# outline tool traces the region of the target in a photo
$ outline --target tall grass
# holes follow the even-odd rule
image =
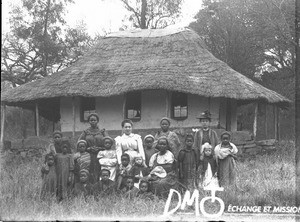
[[[41,201],[39,197],[40,195],[41,179],[40,170],[42,159],[23,159],[19,156],[12,156],[8,154],[2,154],[0,178],[1,183],[0,194],[0,220],[77,220],[101,218],[111,219],[112,217],[116,217],[133,219],[141,216],[146,218],[155,217],[162,215],[165,203],[165,201],[157,199],[153,201],[146,201],[137,199],[130,200],[119,197],[109,197],[96,202],[91,198],[87,200],[76,198],[58,203],[54,200]],[[225,210],[229,204],[239,206],[251,206],[255,205],[268,206],[293,206],[295,194],[295,167],[294,160],[295,152],[294,143],[290,141],[285,141],[277,145],[277,150],[271,154],[259,155],[254,158],[247,158],[243,162],[237,161],[238,174],[236,187],[230,187],[216,194],[225,202]],[[206,195],[204,191],[200,191],[200,198]]]

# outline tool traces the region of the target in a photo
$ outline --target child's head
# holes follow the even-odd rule
[[[231,134],[228,132],[226,131],[221,134],[221,138],[222,144],[227,145],[229,144],[231,138]]]
[[[207,156],[211,156],[212,154],[212,146],[208,143],[207,142],[202,145],[204,155]]]
[[[157,148],[162,155],[166,153],[166,152],[169,147],[169,143],[167,137],[163,136],[159,138],[157,144]]]
[[[143,159],[141,155],[139,154],[137,154],[134,158],[134,164],[140,166],[144,165],[143,164]]]
[[[48,166],[50,166],[54,165],[54,159],[55,161],[54,154],[53,153],[50,153],[46,154],[45,158],[45,162],[46,162]]]
[[[153,145],[154,141],[154,137],[153,136],[149,134],[150,135],[146,135],[144,139],[144,143],[146,148],[149,149],[151,149]]]
[[[207,129],[210,125],[211,119],[211,115],[209,111],[207,109],[205,112],[201,113],[199,118],[201,126],[203,127],[201,128]]]
[[[106,150],[110,150],[112,148],[114,141],[111,137],[107,136],[103,138],[104,146],[104,147]]]
[[[187,134],[185,138],[185,144],[187,148],[192,148],[194,142],[194,138],[192,134]]]
[[[149,182],[144,180],[142,180],[139,185],[139,187],[140,191],[144,193],[144,192],[148,192],[149,190]]]
[[[71,153],[71,146],[69,141],[67,140],[63,140],[62,143],[61,147],[63,155],[64,154]]]
[[[53,140],[55,144],[60,144],[62,141],[62,136],[63,136],[61,131],[54,131],[53,134]]]
[[[168,131],[170,126],[170,122],[169,118],[165,117],[163,117],[160,122],[160,125],[163,132],[167,132]]]
[[[77,149],[80,153],[84,153],[86,151],[87,147],[87,142],[84,140],[79,140],[77,143]]]
[[[80,182],[84,183],[88,181],[89,173],[90,172],[86,169],[82,169],[81,171],[80,169]]]
[[[102,169],[100,173],[101,180],[105,182],[109,180],[110,176],[110,171],[107,169]]]
[[[130,157],[127,153],[123,153],[125,154],[122,154],[121,158],[121,162],[123,166],[127,167],[130,161]]]
[[[127,189],[131,190],[134,186],[134,178],[131,176],[127,176],[126,179],[126,185]]]

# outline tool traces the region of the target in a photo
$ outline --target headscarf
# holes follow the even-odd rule
[[[77,149],[80,143],[84,143],[87,147],[87,142],[84,140],[79,140],[77,143]]]
[[[163,117],[160,121],[160,123],[164,120],[168,121],[170,126],[171,124],[171,120],[167,117]]]
[[[230,140],[231,138],[231,133],[227,131],[223,131],[225,132],[222,132],[220,137],[221,139],[223,135],[228,135]]]
[[[55,130],[52,135],[53,135],[53,137],[57,134],[61,136],[62,138],[63,136],[63,135],[61,131],[57,130]]]
[[[106,136],[103,138],[103,142],[107,139],[111,141],[112,145],[114,144],[114,138],[113,140],[110,136]]]
[[[144,143],[147,138],[152,138],[154,142],[155,139],[153,135],[149,134],[145,136],[144,139]]]
[[[81,169],[79,173],[80,174],[84,173],[85,174],[88,176],[89,176],[89,171],[86,169]]]

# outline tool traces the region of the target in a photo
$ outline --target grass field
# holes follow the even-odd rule
[[[95,202],[92,198],[85,201],[83,199],[77,198],[59,203],[52,200],[45,202],[39,200],[41,181],[40,169],[42,160],[38,159],[23,159],[19,156],[14,156],[4,153],[1,158],[1,166],[0,179],[1,183],[0,192],[0,220],[77,220],[101,218],[110,219],[115,216],[133,219],[138,217],[157,218],[163,214],[165,204],[165,200],[145,201],[137,199],[133,200],[112,197]],[[237,182],[237,189],[231,188],[217,194],[225,203],[225,212],[229,204],[239,206],[294,206],[295,188],[295,150],[294,143],[290,141],[279,142],[276,151],[272,153],[244,159],[237,162],[238,171]],[[205,196],[204,191],[199,194]]]

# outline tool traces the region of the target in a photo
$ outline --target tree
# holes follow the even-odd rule
[[[182,2],[184,0],[121,0],[128,11],[132,12],[128,19],[131,23],[132,21],[133,27],[137,28],[146,29],[150,28],[153,29],[159,28],[163,28],[169,25],[174,24],[174,20],[179,16]]]
[[[14,87],[39,78],[44,77],[69,65],[78,59],[82,55],[82,51],[89,46],[91,39],[87,34],[84,25],[82,24],[75,28],[68,28],[62,29],[65,24],[63,17],[65,7],[73,0],[60,1],[38,0],[22,0],[22,6],[15,6],[10,13],[10,32],[3,35],[2,38],[1,64],[1,81],[10,81]]]

